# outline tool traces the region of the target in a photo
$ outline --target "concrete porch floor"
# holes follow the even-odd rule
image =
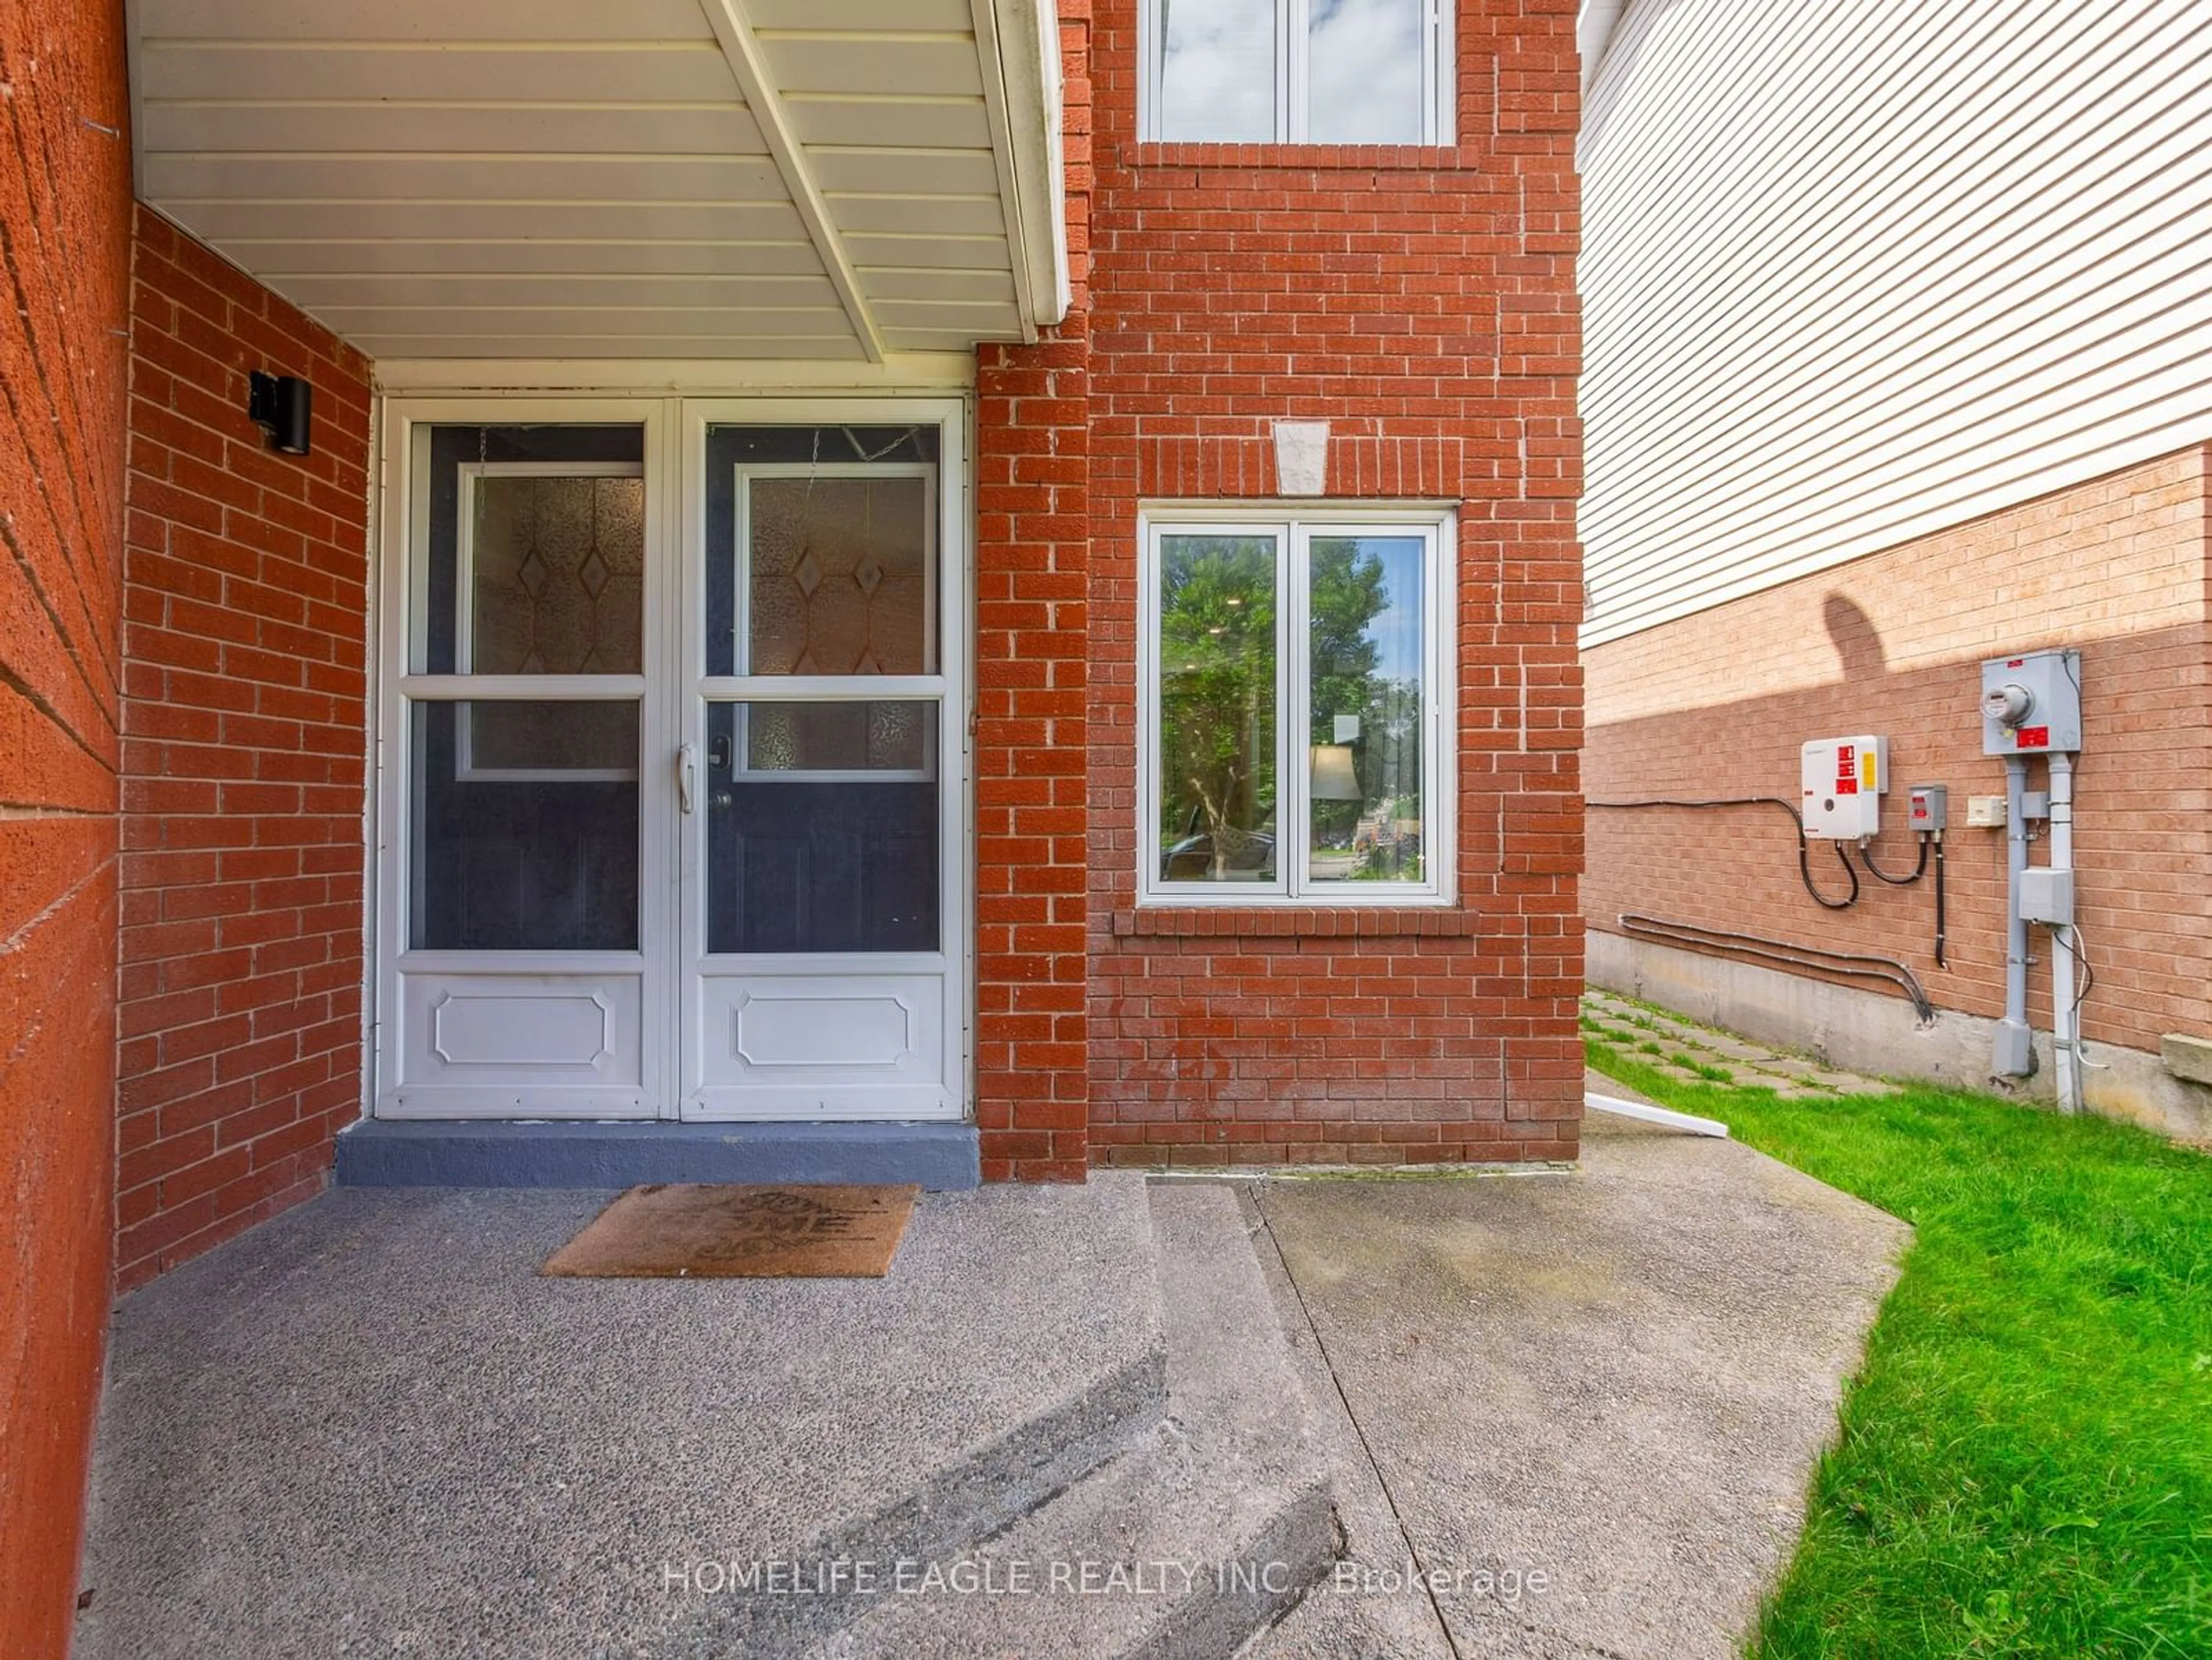
[[[945,1555],[1079,1477],[1127,1427],[1159,1414],[1164,1358],[1146,1189],[1133,1177],[1078,1188],[1001,1188],[924,1196],[887,1277],[878,1280],[571,1280],[539,1278],[538,1266],[609,1202],[608,1191],[337,1188],[124,1299],[116,1315],[94,1464],[77,1656],[586,1656],[791,1652],[811,1604],[703,1594],[667,1574],[741,1560]]]
[[[1593,1116],[1580,1172],[1461,1179],[1240,1183],[1217,1209],[1170,1225],[1139,1178],[924,1196],[891,1276],[878,1281],[546,1281],[534,1268],[609,1195],[503,1190],[337,1190],[131,1296],[116,1316],[76,1650],[82,1656],[409,1654],[612,1655],[916,1652],[898,1626],[747,1627],[664,1587],[664,1563],[894,1551],[948,1557],[991,1538],[1110,1560],[1139,1548],[1127,1533],[1062,1538],[1042,1526],[1095,1470],[1121,1468],[1127,1513],[1147,1432],[1205,1439],[1170,1401],[1178,1300],[1194,1301],[1218,1377],[1242,1367],[1283,1406],[1267,1423],[1327,1481],[1346,1554],[1247,1655],[1717,1657],[1732,1653],[1795,1537],[1808,1475],[1906,1235],[1902,1225],[1742,1147]],[[991,1653],[1097,1654],[1108,1621],[1042,1609],[1017,1642],[995,1607]],[[1227,1651],[1154,1630],[1109,1651],[1195,1657]],[[1141,1549],[1213,1560],[1219,1540],[1175,1535],[1171,1513]],[[972,1601],[943,1607],[931,1651],[956,1654]],[[1392,1584],[1411,1560],[1457,1577],[1439,1594]],[[1250,1445],[1214,1462],[1258,1485]],[[1246,1303],[1190,1292],[1249,1280]],[[1273,1474],[1295,1517],[1298,1473]],[[1288,1537],[1261,1516],[1245,1536]]]

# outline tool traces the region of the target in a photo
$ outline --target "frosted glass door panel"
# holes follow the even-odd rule
[[[470,672],[485,674],[583,674],[642,672],[643,485],[642,477],[478,475],[473,477],[475,499],[469,539]]]
[[[920,674],[933,672],[927,604],[929,598],[930,494],[927,479],[917,477],[823,478],[758,477],[747,480],[747,660],[741,673],[811,675]]]

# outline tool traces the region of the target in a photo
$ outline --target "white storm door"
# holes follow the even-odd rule
[[[387,410],[385,583],[386,692],[380,725],[379,1116],[395,1117],[653,1117],[671,1105],[672,1024],[664,1017],[672,972],[667,850],[673,805],[665,637],[661,405],[559,404],[538,410],[506,404],[401,404]]]
[[[960,404],[694,408],[687,433],[686,681],[678,819],[682,1114],[704,1119],[952,1119],[965,1112],[963,637]]]

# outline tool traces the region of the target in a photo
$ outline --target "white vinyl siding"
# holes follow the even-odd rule
[[[2201,0],[2094,0],[2069,7],[2008,0],[1852,0],[1785,8],[1745,0],[1632,1],[1596,76],[1578,155],[1583,182],[1587,490],[1581,519],[1589,591],[1585,644],[1613,639],[2212,436],[2212,35]]]

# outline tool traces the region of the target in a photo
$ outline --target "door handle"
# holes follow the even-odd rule
[[[677,779],[681,812],[688,816],[696,810],[696,753],[695,746],[687,741],[679,747],[677,756]]]

